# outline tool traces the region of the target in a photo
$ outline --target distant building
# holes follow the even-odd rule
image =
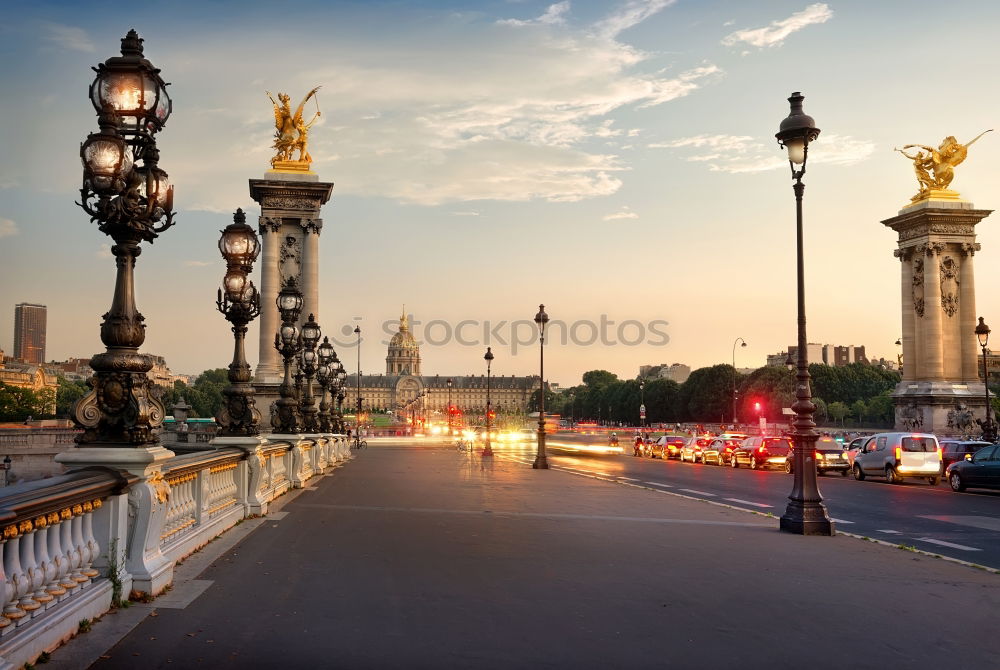
[[[41,366],[22,362],[15,360],[6,360],[4,352],[0,349],[0,383],[16,387],[29,389],[33,391],[52,390],[52,401],[49,412],[55,414],[55,393],[58,388],[58,377],[54,372]]]
[[[657,365],[644,365],[639,367],[639,379],[655,379],[662,378],[672,380],[679,384],[685,382],[691,374],[691,370],[690,366],[678,363],[667,365],[666,363]]]
[[[825,345],[810,343],[807,346],[807,356],[810,364],[820,363],[832,366],[842,366],[854,363],[860,363],[869,364],[864,347],[851,345],[843,346]],[[790,356],[793,363],[797,365],[797,346],[792,345],[786,350],[767,356],[767,366],[774,367],[785,367]]]
[[[15,307],[14,342],[13,358],[28,364],[39,365],[45,362],[47,310],[46,306],[28,303],[19,303]]]

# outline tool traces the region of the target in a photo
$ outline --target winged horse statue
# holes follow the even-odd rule
[[[316,99],[316,93],[322,87],[318,86],[307,93],[294,111],[291,110],[289,96],[284,93],[279,93],[277,102],[270,92],[265,91],[273,105],[275,122],[275,138],[273,144],[277,154],[271,159],[272,168],[278,161],[292,161],[294,153],[298,150],[298,162],[310,163],[312,159],[307,149],[309,129],[321,115],[317,99],[316,104],[316,111],[310,121],[305,122],[303,118],[303,108],[311,98]]]

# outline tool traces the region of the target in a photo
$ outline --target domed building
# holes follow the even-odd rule
[[[422,375],[420,348],[409,328],[409,322],[405,312],[400,316],[398,331],[391,338],[387,350],[385,374],[361,376],[360,390],[356,374],[348,376],[345,386],[344,410],[349,413],[356,408],[359,394],[363,411],[383,411],[395,413],[401,420],[409,417],[411,412],[431,420],[447,421],[449,388],[452,406],[471,423],[480,423],[486,409],[486,375]],[[538,388],[539,380],[537,376],[510,376],[491,376],[490,385],[491,406],[498,415],[525,415],[532,394]]]

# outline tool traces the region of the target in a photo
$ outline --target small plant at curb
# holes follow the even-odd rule
[[[108,557],[108,578],[112,585],[112,607],[122,607],[122,603],[127,601],[122,598],[123,585],[121,576],[123,571],[118,548],[118,538],[114,538],[109,544]]]
[[[43,651],[36,660],[36,664],[44,664],[48,663],[51,659],[51,655],[47,652]]]
[[[129,595],[130,600],[135,602],[146,603],[150,603],[155,599],[152,595],[146,592],[134,590]]]
[[[86,619],[81,619],[78,623],[78,628],[80,633],[86,633],[90,631],[92,626],[92,621],[88,618],[84,618]]]
[[[915,552],[917,551],[916,547],[912,545],[900,544],[899,543],[898,548],[905,551]]]

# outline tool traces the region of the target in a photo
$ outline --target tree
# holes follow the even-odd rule
[[[866,416],[868,409],[867,404],[864,400],[858,399],[850,407],[851,414],[855,419],[859,423],[863,422]]]
[[[59,386],[56,392],[56,415],[60,417],[69,417],[77,401],[83,397],[88,391],[88,387],[86,383],[78,381],[71,381],[60,375],[58,379]]]
[[[731,417],[732,407],[732,387],[734,370],[732,366],[727,364],[720,364],[714,366],[695,370],[681,386],[678,401],[681,411],[685,413],[684,420],[703,422],[712,422]]]
[[[850,408],[845,403],[838,401],[829,404],[827,410],[830,418],[835,421],[839,421],[843,427],[844,420],[850,413]]]
[[[794,373],[783,367],[767,366],[758,369],[746,376],[741,384],[740,395],[740,416],[745,422],[757,416],[755,404],[759,402],[761,406],[760,416],[776,421],[782,417],[782,408],[791,406],[794,401],[793,389],[794,379]]]
[[[895,420],[895,406],[891,396],[891,392],[887,391],[880,395],[873,397],[869,402],[867,408],[867,416],[868,420],[877,425],[884,427],[893,427]]]
[[[819,425],[821,425],[827,421],[829,417],[829,409],[825,401],[819,397],[813,397],[812,401],[816,407],[816,411],[814,415],[815,422]]]
[[[553,413],[557,411],[557,395],[546,387],[545,398],[545,407],[546,413]],[[535,389],[532,393],[529,399],[528,408],[528,412],[535,412],[539,411],[539,397],[540,393],[538,389]]]
[[[594,370],[583,373],[582,377],[584,385],[590,388],[599,388],[608,386],[614,382],[618,381],[617,375],[605,370]]]
[[[51,409],[55,399],[55,393],[50,389],[41,389],[37,391],[30,389],[0,383],[0,421],[25,421],[28,417],[39,418],[45,416],[50,416]]]
[[[648,382],[645,387],[645,402],[647,409],[647,420],[651,423],[672,423],[678,421],[680,415],[678,406],[680,385],[673,380],[660,378]]]

